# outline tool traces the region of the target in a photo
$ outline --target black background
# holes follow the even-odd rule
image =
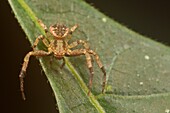
[[[37,60],[34,58],[32,58],[27,71],[27,77],[25,81],[25,87],[27,98],[26,102],[22,100],[19,89],[19,84],[18,75],[20,71],[21,67],[21,63],[23,62],[23,58],[27,52],[31,50],[30,45],[23,31],[15,18],[7,1],[1,0],[0,5],[0,34],[1,32],[0,39],[0,47],[1,53],[0,57],[1,63],[1,73],[0,78],[1,88],[1,102],[0,100],[1,106],[1,113],[57,113],[55,105],[55,101],[50,87],[45,76],[42,71]],[[167,45],[170,45],[170,3],[162,0],[158,1],[150,0],[132,0],[128,1],[118,0],[86,0],[98,9],[110,17],[133,30],[143,35],[150,37]]]

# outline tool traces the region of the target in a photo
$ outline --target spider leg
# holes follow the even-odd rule
[[[89,50],[88,52],[93,55],[94,55],[96,61],[99,67],[102,71],[104,75],[103,80],[104,78],[103,82],[102,87],[102,93],[104,93],[104,91],[106,83],[106,72],[104,67],[100,60],[98,55],[97,54],[97,53],[92,50]]]
[[[39,19],[38,18],[38,22],[42,28],[43,28],[46,33],[48,32],[48,30],[45,24]]]
[[[24,92],[24,81],[26,70],[28,66],[28,61],[29,63],[30,56],[46,56],[50,54],[52,52],[41,51],[43,50],[39,50],[35,51],[31,51],[28,53],[26,55],[24,59],[24,63],[23,63],[21,71],[19,75],[20,83],[20,88],[23,100],[27,99],[26,98]]]
[[[72,27],[71,26],[70,33],[71,34],[75,31],[78,26],[77,24],[75,25]]]
[[[54,59],[54,56],[52,54],[50,57],[50,63],[49,61],[50,65],[51,66]]]
[[[38,35],[38,39],[37,37],[34,43],[32,48],[33,48],[34,51],[35,49],[41,39],[42,41],[47,48],[49,45],[49,43],[46,38],[42,35],[40,35],[39,37]]]
[[[69,29],[67,29],[68,32],[64,35],[66,36],[67,34],[67,38],[64,40],[67,42],[73,37],[71,36],[74,31],[75,31],[78,26],[77,24],[75,25]]]
[[[76,40],[78,41],[73,42],[70,44],[68,46],[69,50],[71,48],[73,48],[79,45],[80,44],[82,44],[86,50],[89,50],[89,45],[86,41],[80,40]]]
[[[65,66],[65,60],[64,57],[61,60],[63,60],[62,64],[61,64],[60,69],[62,69]],[[52,65],[52,63],[55,58],[54,56],[50,56],[50,65]],[[59,59],[60,60],[60,59]]]
[[[62,66],[61,64],[60,69],[62,69],[63,68],[65,64],[65,60],[63,56],[62,60],[63,60]]]
[[[82,44],[84,46],[86,53],[86,57],[87,61],[90,57],[90,59],[91,60],[86,62],[91,62],[88,64],[87,64],[89,67],[88,67],[90,71],[90,73],[93,73],[92,66],[90,67],[90,63],[91,63],[92,62],[91,57],[88,56],[91,55],[90,54],[94,56],[97,63],[99,67],[102,71],[104,75],[103,80],[104,78],[102,86],[102,93],[104,93],[104,91],[106,83],[106,72],[104,67],[100,60],[98,55],[97,54],[97,53],[92,50],[91,51],[89,45],[86,41],[80,40],[76,40],[78,41],[73,42],[69,45],[68,46],[69,50],[71,48],[73,48],[79,45],[80,44]],[[90,80],[92,81],[89,81],[89,88],[90,88],[92,83],[90,82],[92,82],[93,74],[91,74],[91,79]],[[88,55],[87,54],[88,52]]]
[[[86,60],[87,66],[89,70],[90,74],[89,87],[88,95],[90,95],[91,90],[92,86],[94,72],[92,66],[92,62],[91,57],[87,50],[85,49],[75,49],[77,50],[69,51],[69,53],[67,53],[67,56],[74,56],[85,55],[86,56]]]

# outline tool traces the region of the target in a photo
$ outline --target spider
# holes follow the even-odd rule
[[[90,75],[89,84],[88,88],[89,88],[88,94],[89,96],[91,91],[93,78],[94,72],[92,66],[92,58],[91,60],[92,55],[93,55],[99,67],[102,71],[104,75],[104,78],[102,86],[102,93],[104,93],[104,90],[106,82],[106,72],[103,65],[102,64],[97,53],[90,49],[90,48],[87,42],[82,40],[78,40],[69,44],[68,42],[71,38],[72,33],[75,31],[78,26],[77,24],[70,28],[70,29],[64,25],[62,24],[55,24],[50,26],[49,29],[46,26],[42,21],[38,19],[38,21],[40,25],[44,30],[46,34],[46,36],[41,35],[37,37],[33,45],[33,50],[27,53],[25,57],[24,56],[24,60],[21,71],[19,75],[20,83],[20,88],[22,96],[22,97],[25,101],[26,98],[24,92],[24,80],[27,67],[31,56],[36,56],[40,57],[52,55],[57,59],[59,60],[63,60],[63,62],[61,66],[61,69],[65,64],[65,62],[64,57],[68,57],[75,56],[85,55],[88,69],[89,69]],[[35,49],[38,44],[40,40],[41,40],[46,47],[47,47],[48,51],[41,50],[37,50]],[[82,44],[84,48],[82,49],[78,49],[70,50],[73,48],[79,45],[80,44]]]

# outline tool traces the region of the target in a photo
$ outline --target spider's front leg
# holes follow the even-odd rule
[[[77,29],[78,25],[77,24],[73,26],[70,30],[70,34],[71,34]]]
[[[39,37],[38,35],[38,39],[37,37],[32,47],[34,51],[35,49],[41,39],[42,41],[47,48],[49,45],[49,43],[46,38],[42,35],[40,35]]]
[[[38,18],[38,22],[42,28],[43,28],[46,33],[48,32],[48,30],[45,24],[39,19]]]
[[[67,43],[72,37],[72,33],[77,29],[78,25],[77,24],[75,25],[69,29],[67,29],[68,32],[64,35],[66,36],[67,34],[67,38],[65,40]]]

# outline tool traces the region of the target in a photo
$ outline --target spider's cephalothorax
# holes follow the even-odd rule
[[[51,34],[57,38],[63,38],[67,36],[69,32],[69,30],[65,25],[61,24],[55,24],[51,26],[50,25],[49,31],[50,29]]]
[[[26,71],[30,57],[31,56],[37,56],[41,57],[45,56],[52,55],[58,59],[58,60],[63,59],[63,64],[61,65],[61,69],[65,64],[64,56],[65,57],[71,57],[76,56],[85,55],[86,59],[87,66],[90,72],[89,89],[88,95],[89,95],[91,90],[93,77],[94,74],[92,66],[92,57],[93,55],[99,67],[102,71],[104,74],[104,79],[102,87],[102,92],[104,92],[104,90],[106,82],[106,72],[103,65],[102,64],[97,53],[90,49],[89,45],[85,41],[81,40],[78,40],[69,44],[68,43],[68,39],[71,39],[71,35],[75,30],[75,29],[79,26],[75,25],[69,29],[69,28],[62,24],[59,24],[51,25],[48,30],[46,26],[46,25],[41,22],[43,21],[39,20],[38,21],[39,23],[46,33],[46,34],[50,33],[53,37],[51,40],[51,36],[48,36],[47,34],[46,38],[42,35],[39,36],[35,41],[33,45],[33,51],[28,52],[25,57],[24,60],[24,62],[19,76],[20,80],[20,87],[22,95],[22,97],[25,101],[24,86],[24,79]],[[41,40],[48,49],[48,51],[41,50],[37,50],[35,49],[37,45],[40,40]],[[75,49],[73,50],[71,49],[79,45],[80,44],[82,44],[84,48],[80,49]],[[70,37],[68,38],[64,38],[68,36]]]

